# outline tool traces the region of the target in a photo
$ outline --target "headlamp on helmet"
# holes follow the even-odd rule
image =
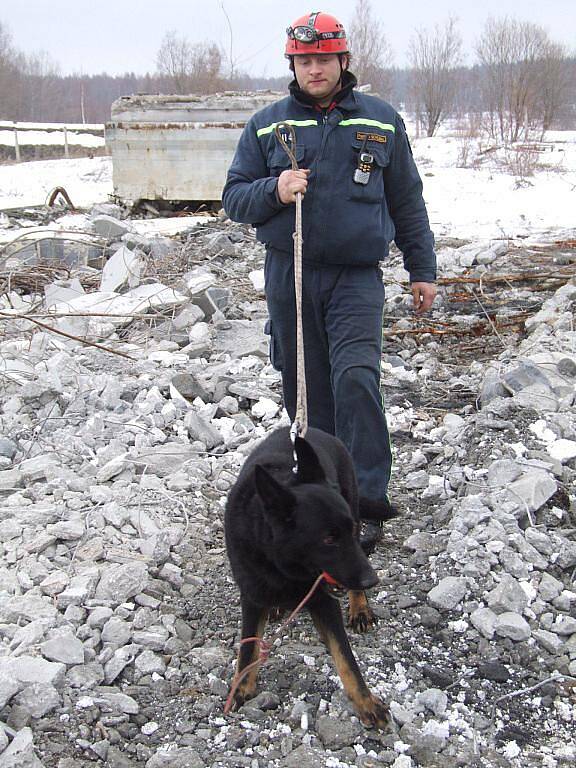
[[[348,53],[348,46],[344,27],[334,16],[321,12],[313,12],[296,20],[287,30],[287,40],[285,52],[286,56],[318,54],[343,53]]]

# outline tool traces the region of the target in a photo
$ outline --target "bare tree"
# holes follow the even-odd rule
[[[191,44],[186,38],[177,36],[174,31],[170,31],[165,36],[157,55],[157,73],[166,79],[168,87],[173,91],[180,94],[195,92],[205,93],[214,91],[218,88],[222,59],[222,54],[216,44],[207,42]]]
[[[542,133],[550,129],[563,106],[568,103],[571,77],[570,73],[568,52],[565,46],[554,42],[548,42],[545,48],[544,56],[538,66],[538,102],[541,113]]]
[[[417,120],[425,125],[427,136],[433,136],[437,128],[453,107],[457,85],[456,71],[461,62],[462,39],[457,28],[457,20],[451,16],[442,26],[436,24],[433,30],[417,29],[411,39],[409,47],[409,57],[412,67],[412,90],[415,101]]]
[[[392,50],[383,31],[381,23],[373,18],[371,0],[357,0],[354,10],[354,16],[347,33],[353,59],[352,68],[360,84],[371,84],[386,91],[390,90],[390,79],[386,74],[392,66],[393,57]]]
[[[220,0],[220,4],[221,8],[226,20],[229,32],[229,63],[230,67],[229,72],[229,78],[231,81],[234,80],[236,73],[235,59],[233,54],[234,40],[233,30],[229,15],[225,7],[224,1]]]
[[[559,107],[566,92],[567,84],[564,79],[565,50],[551,42],[545,29],[535,24],[506,17],[502,19],[488,19],[476,48],[479,60],[484,67],[484,91],[490,117],[490,129],[493,136],[510,143],[528,137],[531,129],[545,130],[544,125],[549,125]]]
[[[0,22],[0,119],[18,119],[19,95],[19,91],[17,87],[17,83],[20,77],[20,73],[19,69],[22,62],[22,57],[13,47],[10,33],[7,27]]]
[[[29,120],[42,120],[42,116],[49,110],[58,112],[61,98],[61,90],[59,86],[60,73],[58,64],[54,62],[48,53],[44,51],[38,51],[25,57],[22,67],[22,94]]]

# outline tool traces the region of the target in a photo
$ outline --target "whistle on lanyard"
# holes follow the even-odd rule
[[[362,144],[358,157],[358,164],[353,175],[353,181],[358,184],[363,185],[367,185],[370,179],[370,175],[374,161],[374,157],[370,152],[366,151],[367,135]]]

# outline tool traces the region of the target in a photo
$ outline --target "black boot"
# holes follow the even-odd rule
[[[399,515],[398,510],[395,506],[391,504],[388,498],[382,501],[376,501],[360,496],[359,503],[360,516],[363,522],[363,529],[360,536],[360,544],[365,553],[369,555],[373,553],[377,544],[383,539],[383,522]]]
[[[371,555],[375,550],[377,543],[379,543],[383,537],[383,522],[379,521],[375,522],[371,521],[363,524],[363,529],[360,536],[360,545],[362,549],[367,555]]]

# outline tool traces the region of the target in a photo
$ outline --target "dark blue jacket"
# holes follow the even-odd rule
[[[258,239],[271,249],[292,254],[295,219],[295,204],[284,205],[277,196],[277,177],[291,165],[289,159],[274,133],[274,124],[284,121],[293,122],[296,134],[296,155],[299,167],[311,169],[307,191],[303,198],[303,259],[315,264],[375,265],[388,254],[389,242],[394,239],[404,256],[404,263],[412,281],[433,282],[436,277],[436,261],[428,218],[422,195],[422,183],[414,162],[402,119],[390,105],[383,100],[349,89],[334,108],[324,114],[296,97],[295,93],[261,110],[251,117],[242,133],[227,179],[222,198],[225,211],[232,220],[255,225]],[[367,151],[375,157],[367,186],[354,183],[353,176],[358,164],[358,154],[367,132]]]

